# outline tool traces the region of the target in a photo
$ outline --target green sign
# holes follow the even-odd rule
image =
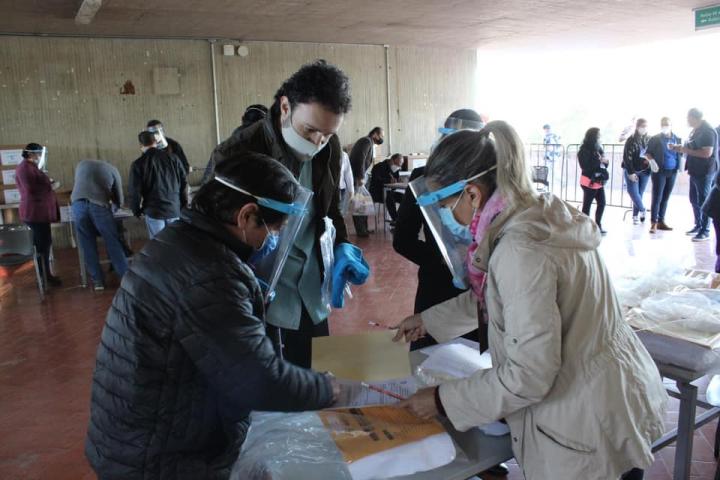
[[[694,10],[695,16],[695,29],[697,30],[720,26],[720,4],[715,6],[705,7]]]

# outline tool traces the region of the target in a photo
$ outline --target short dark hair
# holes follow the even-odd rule
[[[244,150],[235,152],[216,166],[215,175],[223,178],[252,194],[286,203],[292,203],[296,196],[298,184],[291,172],[279,162],[269,156]],[[215,180],[210,180],[202,186],[193,199],[192,208],[222,223],[235,224],[235,213],[247,203],[257,203],[257,198],[237,191]],[[259,205],[260,216],[258,225],[263,221],[268,225],[278,224],[286,218],[286,214]]]
[[[382,127],[376,126],[368,133],[368,137],[371,137],[372,135],[382,133]]]
[[[583,145],[590,146],[594,146],[598,142],[600,131],[600,129],[596,127],[593,127],[587,130],[583,141]]]
[[[319,103],[326,109],[336,114],[344,114],[349,112],[351,108],[351,102],[350,81],[346,74],[337,67],[321,59],[303,66],[287,80],[283,84],[277,92],[274,98],[275,102],[273,108],[279,110],[280,99],[284,96],[288,98],[290,104],[293,108],[302,103]]]
[[[640,127],[640,125],[648,123],[646,119],[642,118],[638,118],[636,122],[636,127]]]
[[[146,126],[149,127],[154,127],[158,125],[162,125],[162,123],[160,120],[154,119],[148,121]]]
[[[148,147],[154,144],[157,140],[155,134],[152,132],[147,131],[143,131],[139,133],[138,138],[140,144],[145,147]]]
[[[248,126],[253,124],[258,121],[262,120],[267,116],[268,110],[264,105],[258,104],[254,104],[247,107],[242,117],[242,126]]]
[[[396,154],[392,154],[390,158],[391,161],[396,159],[399,158],[403,159],[404,161],[403,155],[399,153],[394,153]]]
[[[27,158],[30,156],[30,152],[34,152],[39,151],[43,149],[43,146],[37,143],[32,142],[26,145],[21,154],[22,158]]]
[[[703,112],[697,108],[691,108],[688,113],[688,116],[701,120],[703,119]]]

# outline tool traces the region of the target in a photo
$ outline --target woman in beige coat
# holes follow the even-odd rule
[[[505,418],[510,428],[514,453],[528,480],[615,480],[652,464],[651,443],[662,435],[667,396],[658,371],[649,354],[623,318],[609,275],[597,249],[602,237],[594,221],[554,196],[535,193],[528,177],[522,143],[513,128],[503,122],[492,122],[479,132],[461,131],[446,138],[430,156],[425,177],[431,191],[462,182],[462,189],[452,196],[437,199],[440,208],[449,208],[455,221],[470,228],[475,240],[468,255],[468,278],[473,288],[465,294],[402,321],[396,338],[411,341],[427,333],[444,342],[479,327],[477,322],[467,323],[468,313],[480,310],[487,321],[493,368],[463,379],[420,391],[403,405],[424,418],[444,413],[459,431]]]

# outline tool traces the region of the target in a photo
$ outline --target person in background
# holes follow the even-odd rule
[[[367,170],[372,166],[374,153],[374,145],[382,145],[384,141],[384,133],[382,127],[375,127],[364,137],[362,137],[355,142],[350,153],[350,161],[352,168],[356,190],[365,184]],[[368,220],[367,216],[353,216],[353,220],[357,236],[362,237],[369,237]]]
[[[589,217],[592,202],[596,201],[595,221],[599,228],[602,235],[607,233],[602,227],[602,220],[603,214],[606,204],[604,185],[608,178],[607,166],[609,162],[604,156],[604,151],[600,141],[600,130],[597,128],[590,128],[586,133],[583,142],[578,151],[577,157],[581,170],[581,177],[580,182],[583,193],[583,199],[582,212]]]
[[[139,134],[142,156],[135,160],[131,166],[129,178],[129,201],[130,207],[136,217],[144,215],[148,233],[150,239],[154,238],[162,229],[179,218],[181,209],[187,205],[187,199],[186,190],[187,186],[185,170],[176,156],[158,148],[156,133],[145,131]]]
[[[343,150],[342,152],[340,180],[339,186],[340,190],[340,207],[342,215],[346,215],[348,206],[351,198],[353,197],[355,192],[354,183],[354,179],[348,153]]]
[[[248,260],[282,230],[288,215],[260,202],[270,200],[277,206],[291,206],[299,186],[290,171],[266,155],[239,153],[217,167],[216,178],[199,190],[190,209],[183,210],[181,221],[174,223],[145,245],[130,267],[107,313],[93,376],[89,426],[84,451],[98,478],[131,480],[154,479],[201,480],[228,480],[250,425],[249,413],[254,410],[283,412],[321,409],[331,406],[342,390],[331,375],[301,368],[281,359],[266,332],[263,295]]]
[[[19,217],[32,230],[33,238],[33,243],[37,252],[41,257],[44,276],[50,286],[60,286],[62,282],[58,277],[53,275],[50,266],[50,255],[52,243],[51,224],[59,220],[59,206],[53,188],[53,181],[38,166],[46,151],[45,147],[37,143],[28,143],[22,152],[22,160],[15,170],[16,182],[20,195]]]
[[[284,358],[297,365],[310,367],[312,352],[312,338],[329,335],[328,317],[329,311],[327,303],[323,301],[322,286],[325,276],[332,276],[333,298],[342,298],[342,292],[349,278],[343,265],[356,266],[364,261],[361,251],[348,242],[346,226],[340,210],[339,186],[342,150],[337,133],[351,107],[350,82],[344,71],[322,60],[318,60],[300,68],[278,89],[269,116],[249,127],[217,146],[212,154],[218,167],[222,161],[231,161],[236,152],[247,150],[271,156],[287,167],[303,186],[314,193],[310,205],[310,212],[301,226],[275,289],[275,298],[267,309],[267,321],[281,332]],[[326,271],[321,257],[322,247],[321,239],[326,230],[326,217],[332,221],[335,229],[334,265],[332,271]]]
[[[508,423],[514,455],[528,480],[568,479],[615,480],[628,474],[638,479],[638,470],[653,464],[652,443],[662,436],[668,396],[655,363],[624,318],[599,249],[601,238],[598,226],[574,207],[551,194],[537,195],[530,181],[524,147],[515,130],[504,122],[491,122],[479,132],[462,131],[448,137],[431,154],[424,174],[431,191],[418,200],[420,207],[437,213],[446,208],[457,223],[470,230],[473,240],[465,261],[470,291],[401,322],[395,340],[413,340],[428,332],[443,343],[488,321],[492,368],[434,387],[422,389],[398,405],[423,418],[446,417],[460,432],[503,419]],[[439,237],[447,249],[456,248],[455,240]],[[480,310],[484,315],[471,317]]]
[[[96,238],[98,232],[103,239],[114,270],[121,279],[127,270],[128,264],[120,234],[113,215],[113,208],[120,208],[123,203],[123,193],[121,177],[117,168],[107,162],[95,160],[83,160],[76,166],[74,184],[71,196],[73,221],[77,232],[83,259],[91,276],[95,291],[103,291],[105,283],[99,259]]]
[[[560,136],[556,134],[552,131],[551,125],[545,124],[543,127],[543,145],[545,146],[544,159],[546,163],[552,163],[561,156],[557,146],[560,144]]]
[[[651,228],[649,233],[655,233],[659,230],[664,231],[674,230],[665,223],[665,217],[669,200],[673,190],[682,156],[668,147],[673,144],[681,144],[681,140],[672,130],[672,124],[670,118],[664,116],[661,120],[661,133],[654,136],[648,141],[646,156],[649,161],[655,162],[658,171],[652,174]]]
[[[401,182],[399,173],[403,162],[403,156],[397,152],[389,158],[375,165],[371,170],[369,191],[375,203],[381,203],[385,202],[386,207],[391,219],[391,226],[394,227],[397,220],[397,205],[402,199],[402,194],[392,191],[385,192],[385,185]]]
[[[231,136],[236,136],[245,129],[258,122],[265,119],[267,117],[268,111],[267,107],[261,104],[254,104],[247,107],[241,119],[242,124],[234,130]],[[202,186],[209,181],[212,180],[215,167],[215,163],[214,156],[211,157],[206,167],[201,183]]]
[[[641,117],[636,123],[636,131],[626,140],[623,152],[623,162],[622,166],[625,172],[625,180],[628,193],[633,203],[633,224],[636,225],[646,220],[646,210],[643,201],[643,197],[647,184],[650,179],[650,163],[645,156],[649,137],[647,133],[647,121]]]
[[[689,195],[694,215],[695,227],[686,233],[693,237],[693,242],[700,242],[709,240],[709,220],[702,208],[710,192],[713,180],[718,170],[718,134],[703,117],[703,113],[696,108],[690,109],[687,116],[688,124],[692,129],[688,141],[684,146],[672,144],[668,147],[677,153],[686,155],[686,161],[685,168],[690,178],[690,191]]]
[[[715,232],[716,243],[715,250],[716,257],[715,272],[720,274],[720,172],[716,172],[712,188],[703,206],[703,213],[712,220]]]
[[[163,137],[168,145],[159,145],[160,149],[166,150],[169,154],[177,156],[183,167],[186,177],[190,172],[190,165],[182,146],[175,140],[166,136],[164,127],[161,121],[155,119],[147,122],[147,130],[151,132],[161,132]]]

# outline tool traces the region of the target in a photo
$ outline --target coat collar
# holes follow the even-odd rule
[[[250,257],[254,252],[253,248],[240,240],[229,231],[224,224],[198,211],[191,209],[184,209],[181,214],[181,219],[190,225],[208,234],[232,250],[243,262],[247,262]]]
[[[492,222],[485,236],[478,245],[473,255],[472,261],[474,266],[484,272],[488,272],[490,258],[495,248],[502,237],[505,227],[517,211],[510,208],[508,208],[499,214]]]

